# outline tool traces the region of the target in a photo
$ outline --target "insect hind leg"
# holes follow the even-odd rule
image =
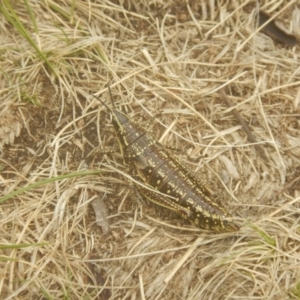
[[[148,188],[139,185],[138,187],[137,185],[137,191],[143,196],[151,202],[162,207],[164,207],[174,212],[175,212],[185,219],[189,219],[192,215],[192,211],[187,208],[182,206],[172,200],[169,196],[160,194],[154,190],[150,190],[153,189],[152,187],[147,185]]]

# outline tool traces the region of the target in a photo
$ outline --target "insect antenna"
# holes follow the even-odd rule
[[[97,99],[108,111],[112,112],[111,108],[100,99],[100,97],[96,96],[93,95],[93,97]],[[112,93],[111,91],[110,86],[111,85],[107,84],[110,96],[110,98],[113,108],[116,109],[113,99]]]
[[[111,110],[107,104],[106,104],[101,100],[100,99],[100,98],[93,95],[93,97],[97,100],[109,111],[111,111]]]
[[[109,83],[107,83],[108,88],[109,92],[112,105],[115,110],[116,108],[115,103],[114,103],[112,94]]]

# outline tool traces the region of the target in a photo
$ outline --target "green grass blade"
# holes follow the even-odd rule
[[[43,246],[49,244],[47,243],[41,243],[31,244],[23,243],[21,244],[0,244],[0,249],[17,249],[26,248],[34,246]]]
[[[265,242],[273,247],[276,247],[276,240],[267,234],[266,232],[262,230],[258,227],[254,225],[252,225],[251,228],[255,230],[264,240]]]
[[[92,175],[96,175],[102,172],[103,171],[97,170],[96,171],[92,171],[76,172],[55,177],[50,178],[45,180],[40,181],[33,184],[29,185],[10,193],[9,194],[5,196],[0,198],[0,204],[5,201],[11,198],[29,190],[31,190],[44,185],[50,183],[57,181],[76,177]]]
[[[0,4],[0,12],[4,15],[6,19],[28,42],[36,51],[42,59],[54,74],[58,77],[58,73],[54,67],[50,62],[46,56],[40,49],[35,42],[31,37],[29,33],[23,25],[23,24],[20,19],[11,5],[8,0],[3,0],[3,4]],[[37,33],[37,26],[35,21],[34,20],[34,26]],[[31,16],[30,11],[32,10],[28,10],[32,20],[34,19],[34,16]],[[27,7],[29,6],[27,2]]]
[[[38,28],[34,14],[27,0],[24,0],[24,2],[26,6],[29,13],[30,18],[34,27],[34,29],[37,35],[38,33]]]

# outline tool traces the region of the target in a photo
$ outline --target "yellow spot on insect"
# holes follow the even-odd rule
[[[184,193],[183,191],[184,190],[180,189],[177,191],[177,194],[181,196],[182,198]]]
[[[203,211],[203,210],[201,206],[199,205],[198,204],[195,208],[197,212],[198,210],[201,214]]]
[[[166,176],[165,172],[161,170],[157,170],[158,175],[163,178]]]
[[[186,202],[189,204],[193,205],[195,202],[193,199],[189,198],[185,200],[187,201]],[[197,208],[197,207],[196,206],[196,208]]]

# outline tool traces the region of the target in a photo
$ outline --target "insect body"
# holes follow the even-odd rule
[[[216,231],[235,231],[240,228],[233,221],[229,213],[221,206],[214,202],[211,198],[213,193],[202,181],[185,166],[173,156],[141,126],[132,120],[125,114],[115,108],[111,110],[112,118],[112,122],[120,147],[125,163],[130,167],[133,178],[142,183],[136,185],[139,193],[155,204],[162,206],[174,211],[182,217],[192,221],[198,227]]]

